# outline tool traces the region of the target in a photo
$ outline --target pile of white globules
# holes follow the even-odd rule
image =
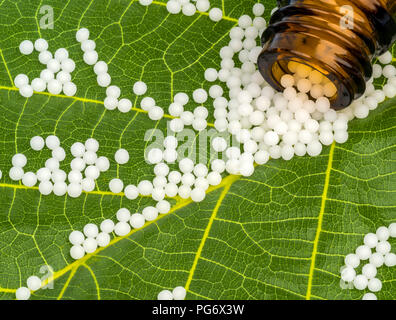
[[[95,187],[95,182],[99,177],[101,172],[107,171],[110,166],[109,160],[105,156],[98,157],[97,152],[99,148],[99,144],[97,140],[92,138],[87,139],[85,143],[77,142],[71,146],[71,153],[74,157],[70,164],[71,171],[67,173],[59,167],[61,163],[66,157],[66,152],[60,145],[60,141],[58,137],[54,135],[50,135],[45,140],[39,136],[33,137],[30,141],[31,148],[35,151],[39,151],[43,149],[44,145],[51,150],[52,157],[45,161],[45,166],[41,168],[35,173],[31,171],[24,173],[24,168],[28,162],[26,156],[20,153],[13,156],[12,161],[13,166],[9,172],[10,178],[14,181],[22,180],[22,184],[27,187],[33,187],[39,182],[38,190],[43,195],[48,195],[53,193],[58,196],[63,196],[67,193],[70,197],[75,198],[80,196],[83,191],[88,192],[93,191]]]
[[[48,49],[48,42],[44,39],[41,38],[36,40],[34,44],[29,40],[25,40],[20,43],[19,49],[22,54],[26,55],[30,55],[34,49],[39,52],[38,60],[43,64],[46,65],[46,69],[41,70],[40,77],[33,79],[30,84],[27,74],[20,74],[15,77],[14,83],[22,96],[27,98],[32,96],[34,91],[37,92],[42,92],[46,90],[50,93],[56,95],[62,92],[67,96],[74,96],[77,90],[76,85],[71,80],[71,74],[75,69],[75,62],[69,56],[68,50],[64,48],[60,48],[55,51],[54,56]]]
[[[384,265],[388,267],[392,267],[396,266],[396,255],[390,252],[392,247],[388,241],[390,237],[392,238],[396,238],[396,223],[392,223],[389,227],[382,226],[377,229],[376,233],[369,233],[364,236],[364,244],[358,247],[354,253],[348,254],[345,258],[345,265],[341,270],[341,279],[347,283],[352,283],[357,290],[363,290],[367,289],[372,292],[367,293],[363,296],[363,300],[377,300],[376,296],[373,292],[379,292],[382,288],[382,282],[376,277],[377,273],[377,269]],[[362,274],[357,274],[355,269],[359,267],[364,260],[369,262],[361,267]]]
[[[307,66],[291,62],[288,67],[292,73],[281,78],[284,92],[277,92],[265,82],[257,68],[256,62],[261,51],[260,38],[266,27],[266,20],[262,17],[265,7],[258,3],[253,6],[254,19],[245,14],[238,19],[238,26],[231,28],[229,43],[220,50],[221,63],[218,70],[211,68],[205,69],[204,78],[209,83],[220,81],[206,89],[198,88],[192,92],[192,101],[197,105],[193,112],[184,109],[191,97],[183,92],[176,93],[169,106],[169,131],[161,147],[146,150],[146,161],[154,167],[154,180],[141,180],[137,185],[127,185],[118,177],[110,180],[109,189],[115,195],[124,191],[126,199],[133,200],[139,196],[150,196],[158,203],[154,206],[147,206],[139,213],[132,214],[124,207],[116,213],[117,223],[107,218],[98,226],[89,222],[82,231],[73,231],[68,238],[72,245],[70,254],[73,259],[80,259],[102,247],[109,245],[112,236],[124,237],[131,234],[131,230],[143,227],[146,222],[155,221],[160,214],[171,212],[170,204],[165,198],[179,197],[197,202],[203,201],[210,186],[219,186],[224,173],[247,176],[253,175],[256,164],[264,164],[271,158],[289,160],[296,156],[318,156],[322,151],[322,146],[345,142],[348,137],[348,122],[354,118],[364,118],[384,100],[396,96],[396,69],[392,64],[392,56],[389,51],[378,59],[379,64],[374,64],[373,78],[368,81],[365,94],[345,110],[337,112],[330,108],[330,99],[335,93],[335,86],[319,73]],[[22,171],[27,161],[25,156],[18,154],[13,157],[13,167],[10,171],[11,180],[21,180],[25,186],[33,186],[40,180],[39,191],[44,195],[53,194],[77,197],[84,191],[92,191],[101,172],[107,171],[111,165],[106,157],[98,157],[99,142],[90,138],[84,144],[77,142],[70,147],[74,158],[71,162],[71,171],[68,175],[59,168],[59,163],[65,159],[65,152],[56,136],[48,136],[45,142],[40,136],[31,139],[32,150],[40,150],[46,145],[52,152],[52,156],[36,174]],[[34,47],[40,52],[39,60],[48,67],[30,84],[26,75],[18,75],[14,81],[23,97],[30,97],[33,93],[48,90],[50,94],[60,94],[62,90],[66,96],[73,96],[77,89],[71,81],[71,73],[75,67],[74,61],[69,58],[67,50],[63,48],[56,50],[54,59],[44,38],[35,42]],[[371,291],[378,291],[381,287],[372,268],[380,266],[381,256],[386,265],[394,265],[396,256],[390,253],[390,246],[385,237],[385,232],[382,228],[376,235],[376,253],[371,254],[375,237],[369,235],[370,243],[358,249],[355,256],[348,255],[341,278],[353,282],[358,289],[368,286]],[[112,85],[107,63],[99,60],[95,42],[89,38],[89,29],[83,28],[76,32],[76,40],[81,43],[84,63],[92,66],[99,86],[107,89],[104,108],[125,113],[133,109],[131,99],[121,98],[121,90],[116,85]],[[179,158],[177,134],[189,127],[200,133],[207,128],[208,109],[204,106],[209,98],[213,99],[215,127],[220,135],[211,140],[212,150],[225,156],[212,158],[209,164],[196,163],[188,158]],[[166,5],[168,13],[190,16],[197,12],[208,15],[211,20],[217,22],[223,18],[223,11],[218,8],[211,8],[209,0],[169,0]],[[158,121],[165,115],[163,109],[156,105],[154,98],[145,96],[139,104],[151,120]],[[185,299],[186,292],[183,287],[177,287],[173,291],[163,290],[157,295],[160,300]],[[34,285],[17,289],[17,299],[28,299],[31,291],[39,289],[35,278]],[[115,155],[116,164],[125,165],[129,160],[129,152],[120,148]],[[135,96],[146,95],[147,85],[141,80],[134,83],[132,90]],[[356,276],[354,269],[360,260],[370,259],[370,266],[364,268],[363,275]],[[20,53],[29,54],[33,52],[33,45],[28,39],[20,44]],[[382,76],[387,80],[382,90],[374,88],[373,80]],[[138,0],[142,6],[152,5],[153,0]],[[388,233],[393,236],[395,227],[391,225]],[[237,146],[231,143],[231,136],[238,142]],[[171,170],[170,165],[176,163],[178,168]]]
[[[72,245],[70,252],[71,257],[76,260],[83,258],[87,254],[95,252],[98,247],[106,247],[110,242],[112,233],[118,237],[125,237],[131,232],[131,228],[136,229],[143,227],[146,222],[156,220],[159,214],[167,214],[170,210],[170,204],[167,200],[162,200],[157,203],[156,207],[150,206],[143,208],[142,213],[132,213],[126,208],[122,208],[118,210],[116,214],[117,222],[115,223],[110,219],[106,219],[102,221],[99,227],[93,223],[89,223],[84,226],[83,232],[75,230],[70,233],[69,240]]]

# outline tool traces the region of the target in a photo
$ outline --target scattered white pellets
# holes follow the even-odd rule
[[[147,87],[146,83],[145,83],[141,81],[138,81],[134,83],[133,90],[134,94],[135,94],[139,96],[144,95],[147,91]]]
[[[22,54],[27,55],[31,54],[33,51],[34,47],[33,43],[29,40],[25,40],[21,42],[19,46],[19,49]]]

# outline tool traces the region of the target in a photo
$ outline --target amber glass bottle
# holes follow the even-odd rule
[[[268,83],[279,91],[283,90],[280,84],[281,77],[286,73],[292,73],[288,69],[288,61],[294,61],[308,65],[320,72],[333,82],[337,89],[337,94],[330,99],[333,109],[341,109],[347,107],[355,99],[359,97],[364,93],[366,85],[372,74],[371,60],[388,50],[396,38],[396,0],[278,0],[279,9],[272,16],[268,27],[262,36],[263,50],[258,59],[258,63],[260,71]]]

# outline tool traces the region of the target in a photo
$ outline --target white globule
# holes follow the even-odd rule
[[[76,39],[78,42],[82,42],[88,40],[90,34],[88,29],[86,28],[80,28],[76,33]]]
[[[15,293],[17,301],[18,300],[28,300],[30,298],[31,294],[30,290],[28,288],[24,287],[21,287],[17,289]]]
[[[112,179],[109,183],[109,188],[111,192],[116,194],[121,193],[124,187],[122,180],[115,178],[116,179]]]
[[[92,223],[89,223],[85,225],[83,229],[83,232],[87,238],[94,238],[98,235],[99,231],[97,226],[96,225]]]
[[[35,291],[39,289],[40,289],[41,285],[41,279],[39,277],[35,276],[30,276],[27,280],[27,286],[31,291]]]
[[[209,17],[212,21],[217,22],[221,20],[223,16],[222,10],[218,8],[211,8],[209,12]]]
[[[27,55],[31,54],[33,51],[34,47],[33,43],[29,40],[25,40],[21,42],[19,46],[19,49],[22,54]]]
[[[70,255],[74,260],[78,260],[84,257],[85,253],[85,252],[84,248],[80,245],[75,245],[71,247],[70,251]]]
[[[69,236],[69,242],[74,245],[81,245],[83,242],[85,238],[84,234],[80,231],[72,231]]]
[[[108,233],[102,232],[98,234],[95,240],[96,240],[98,246],[101,247],[106,247],[110,242],[110,235]]]
[[[110,219],[105,219],[107,220],[102,221],[100,225],[100,230],[105,233],[109,233],[113,232],[115,226],[114,222]]]
[[[115,157],[115,161],[119,164],[126,164],[129,160],[129,155],[128,151],[122,148],[121,148],[117,150],[114,157]]]
[[[129,222],[132,228],[137,229],[138,229],[144,226],[146,220],[145,219],[143,215],[139,213],[135,213],[131,215]]]
[[[132,102],[128,99],[124,98],[120,100],[119,99],[118,106],[118,110],[123,113],[125,113],[129,112],[132,108]]]

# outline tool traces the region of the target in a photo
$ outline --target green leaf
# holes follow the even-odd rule
[[[70,259],[68,237],[71,230],[81,230],[88,221],[98,224],[105,218],[115,218],[115,212],[124,205],[136,213],[152,201],[145,197],[131,202],[122,195],[114,195],[107,191],[109,179],[119,176],[127,183],[135,183],[153,177],[152,168],[144,160],[144,151],[149,142],[143,140],[146,131],[154,127],[164,130],[169,116],[155,123],[139,107],[139,100],[132,93],[133,82],[141,79],[149,85],[148,94],[156,99],[158,105],[166,107],[175,93],[185,91],[191,94],[198,86],[209,87],[202,73],[208,67],[219,68],[219,49],[228,42],[228,33],[242,13],[250,13],[254,0],[211,0],[212,5],[222,8],[227,18],[217,23],[211,22],[206,14],[198,13],[191,17],[167,14],[164,2],[155,1],[147,8],[134,1],[119,0],[105,1],[47,1],[54,8],[54,29],[39,29],[40,1],[6,1],[0,2],[0,168],[3,172],[0,188],[0,299],[14,299],[16,288],[23,286],[30,275],[40,275],[41,266],[48,265],[54,269],[53,279],[47,282],[53,287],[36,291],[31,299],[155,299],[159,291],[181,285],[188,289],[188,299],[361,299],[363,291],[341,289],[339,273],[344,257],[362,243],[364,234],[395,221],[396,205],[396,99],[386,101],[365,120],[354,120],[349,127],[350,138],[346,144],[327,147],[319,157],[295,158],[291,161],[273,160],[266,165],[258,167],[252,177],[227,176],[219,187],[209,189],[206,199],[201,204],[171,198],[172,211],[124,237],[115,237],[109,246],[76,261]],[[29,158],[27,170],[38,170],[50,155],[49,151],[33,152],[28,145],[31,136],[55,134],[61,138],[62,146],[69,148],[75,142],[94,137],[101,142],[100,153],[111,158],[111,169],[100,177],[96,191],[84,194],[79,198],[41,196],[36,188],[27,188],[10,180],[8,174],[13,153],[22,152]],[[73,78],[78,87],[77,98],[41,93],[27,99],[20,96],[12,80],[18,73],[27,73],[30,79],[38,76],[41,69],[36,53],[23,57],[17,49],[21,40],[46,37],[52,50],[65,46],[77,63]],[[108,63],[113,83],[120,86],[124,95],[134,102],[134,110],[127,114],[105,111],[103,106],[104,90],[98,87],[92,68],[83,63],[81,51],[75,40],[75,31],[81,27],[88,27],[96,43],[100,58]],[[378,295],[380,299],[395,299],[396,268],[382,267],[378,276],[383,282],[383,289]],[[127,148],[133,156],[129,165],[117,166],[112,156],[119,147]],[[276,2],[265,0],[267,20]],[[69,168],[70,154],[64,163],[64,169]]]

